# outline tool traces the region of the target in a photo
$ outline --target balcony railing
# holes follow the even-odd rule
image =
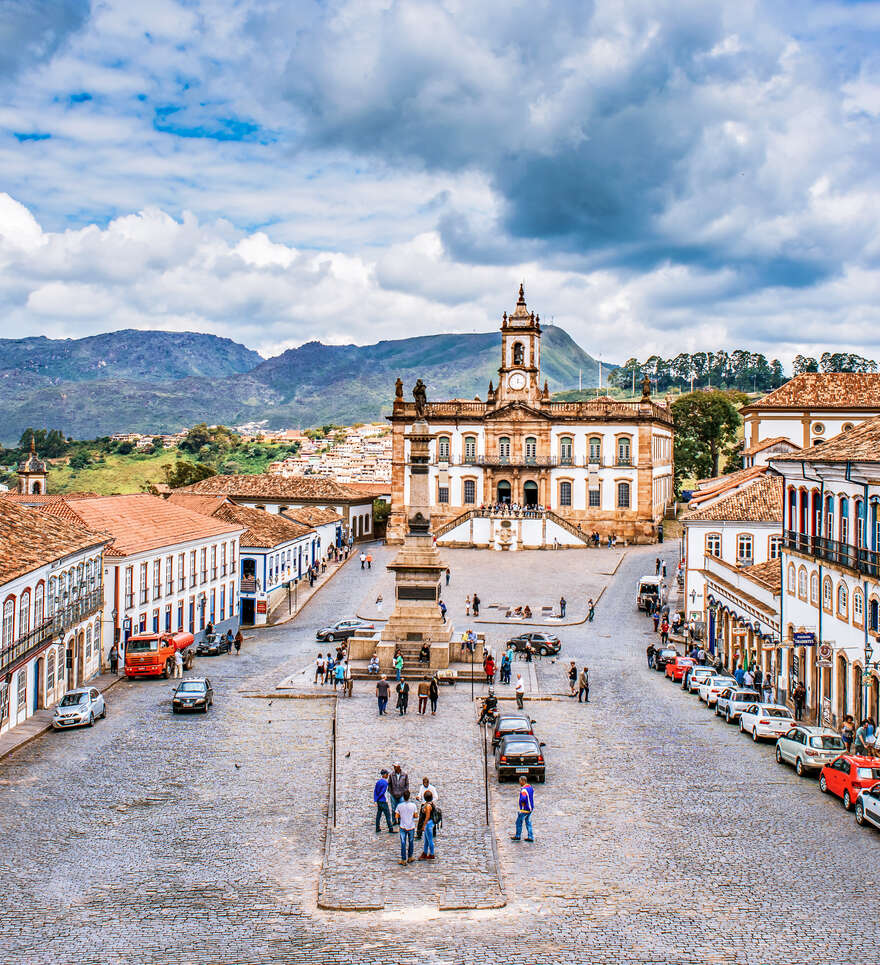
[[[18,662],[26,659],[46,645],[48,641],[74,626],[81,621],[100,611],[103,605],[103,587],[98,587],[64,608],[58,611],[39,625],[0,651],[0,674],[5,673]]]
[[[464,457],[458,461],[450,461],[446,465],[471,466],[492,468],[503,467],[531,467],[542,468],[573,467],[594,470],[617,467],[633,469],[634,465],[631,458],[605,459],[607,460],[571,456],[557,457],[535,456],[537,457],[520,456],[478,455]]]
[[[876,578],[880,575],[880,555],[877,551],[822,537],[785,530],[784,535],[785,546],[794,551],[834,564],[845,567]]]
[[[242,577],[240,581],[240,592],[247,593],[255,593],[257,588],[257,582],[255,577]]]

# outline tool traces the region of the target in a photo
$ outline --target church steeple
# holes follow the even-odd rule
[[[505,312],[502,317],[502,357],[499,369],[499,383],[496,397],[499,404],[515,400],[534,403],[541,399],[540,372],[540,317],[529,311],[526,303],[523,283],[520,283],[515,310],[509,315]]]

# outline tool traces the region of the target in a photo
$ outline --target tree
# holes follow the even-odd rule
[[[162,465],[167,485],[171,488],[177,488],[189,485],[217,474],[215,469],[202,463],[196,464],[183,460],[177,460],[173,465],[169,464]]]
[[[121,441],[117,446],[116,450],[118,454],[123,455],[128,455],[132,453],[134,446],[130,441]]]
[[[819,371],[819,362],[814,358],[797,354],[793,361],[793,374],[796,375],[807,373],[814,373]]]
[[[678,398],[672,405],[672,413],[676,431],[675,446],[675,462],[676,484],[685,476],[718,476],[720,456],[736,441],[736,434],[741,421],[736,405],[744,400],[742,393],[711,390],[689,393]]]
[[[69,467],[76,470],[84,469],[91,463],[91,459],[87,450],[79,449],[69,457],[68,463]]]
[[[26,452],[30,450],[32,437],[36,448],[39,455],[48,458],[56,458],[65,454],[68,448],[67,442],[62,432],[56,429],[51,430],[27,428],[20,438],[19,447]]]

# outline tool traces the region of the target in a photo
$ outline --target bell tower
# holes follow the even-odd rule
[[[540,342],[541,336],[540,317],[527,310],[523,287],[521,283],[515,311],[509,315],[505,311],[502,320],[502,357],[499,372],[499,384],[495,399],[497,405],[516,401],[536,403],[541,399],[540,374]]]
[[[29,454],[26,460],[19,464],[17,472],[19,493],[23,495],[44,495],[47,491],[48,474],[46,464],[37,456],[34,438],[32,434]]]

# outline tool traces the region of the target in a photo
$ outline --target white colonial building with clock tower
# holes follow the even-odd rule
[[[631,542],[653,541],[673,492],[673,425],[667,405],[653,401],[646,392],[639,401],[623,402],[605,396],[581,402],[553,402],[541,372],[541,318],[528,310],[522,285],[514,311],[501,317],[501,357],[497,388],[490,381],[485,401],[426,402],[425,417],[432,433],[430,475],[433,531],[439,542],[449,545],[472,545],[511,549],[564,545],[584,545],[593,532]],[[403,540],[408,500],[408,428],[416,418],[416,404],[404,400],[399,390],[390,419],[393,430],[392,467],[392,511],[387,529],[390,543]]]

